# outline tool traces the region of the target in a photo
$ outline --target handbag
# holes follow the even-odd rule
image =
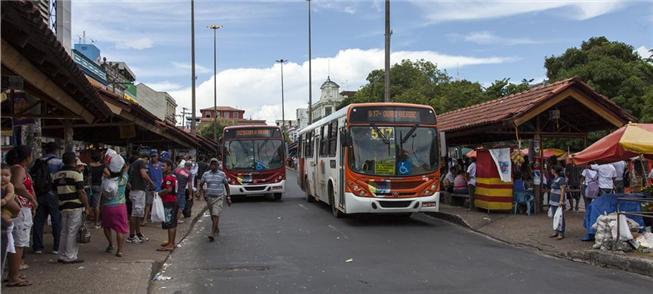
[[[90,243],[91,239],[91,234],[86,225],[83,221],[78,231],[77,238],[77,242],[81,244]],[[85,218],[85,214],[82,215],[82,220],[86,219]]]

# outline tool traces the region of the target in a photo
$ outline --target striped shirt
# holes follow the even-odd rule
[[[59,209],[63,211],[76,209],[84,207],[80,198],[80,191],[82,191],[84,187],[84,181],[82,173],[79,172],[73,167],[66,166],[58,172],[54,174],[53,181],[53,188],[59,200]]]
[[[226,177],[223,171],[217,170],[214,172],[210,170],[203,174],[201,181],[201,183],[207,183],[207,197],[222,197],[225,193],[225,184],[228,184]]]

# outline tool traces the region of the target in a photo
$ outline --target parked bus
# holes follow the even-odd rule
[[[317,200],[330,204],[333,216],[340,217],[347,214],[362,213],[405,213],[429,211],[434,212],[439,210],[439,161],[438,142],[435,111],[431,106],[397,103],[366,103],[349,105],[301,130],[298,137],[299,142],[298,185],[305,191],[307,201]]]
[[[275,126],[230,126],[224,128],[222,140],[223,162],[223,169],[229,182],[231,195],[249,195],[272,194],[275,200],[281,199],[285,189],[286,171],[285,167],[286,153],[286,148],[280,127]]]

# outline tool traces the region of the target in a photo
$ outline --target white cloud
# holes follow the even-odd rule
[[[172,62],[173,67],[178,70],[183,71],[190,72],[191,70],[191,65],[188,63],[176,62]],[[212,70],[204,66],[197,64],[196,64],[195,68],[196,74],[203,74],[210,73],[211,71]]]
[[[434,23],[452,21],[456,21],[489,19],[505,17],[560,8],[565,8],[563,14],[572,19],[580,20],[584,20],[599,16],[613,11],[623,7],[626,1],[622,0],[538,0],[532,1],[516,0],[462,0],[458,1],[444,0],[410,0],[413,4],[418,6],[425,14],[427,21]]]
[[[169,92],[170,91],[177,90],[183,87],[183,85],[177,83],[171,82],[166,80],[166,81],[157,82],[145,83],[147,86],[157,91]]]
[[[648,48],[644,46],[641,46],[634,50],[638,53],[640,57],[645,58],[650,58],[653,53],[649,51],[652,48]]]
[[[266,119],[269,123],[281,118],[281,101],[280,70],[279,63],[263,68],[239,68],[220,71],[217,76],[218,100],[218,105],[229,105],[246,110],[245,116],[257,119]],[[325,58],[315,58],[312,63],[313,69],[313,102],[318,101],[320,92],[319,87],[330,73],[331,79],[342,85],[340,90],[356,90],[365,83],[365,79],[370,71],[383,67],[384,59],[383,49],[347,49],[339,51],[336,56]],[[290,62],[284,65],[285,100],[285,113],[286,119],[295,119],[295,108],[306,107],[308,100],[308,62],[304,61],[300,63]],[[404,59],[409,59],[413,60],[422,59],[436,63],[439,68],[449,68],[488,64],[495,64],[515,61],[517,58],[492,56],[488,57],[479,57],[448,55],[432,51],[397,51],[391,54],[392,63],[396,63]],[[199,83],[196,90],[197,110],[212,106],[213,88],[213,76],[210,79]],[[179,107],[191,105],[190,87],[180,90],[168,92],[177,100]]]
[[[514,45],[537,44],[542,43],[542,41],[535,40],[528,38],[519,38],[501,37],[489,32],[474,32],[466,35],[454,35],[454,37],[459,38],[465,41],[483,45],[497,44],[502,45]]]

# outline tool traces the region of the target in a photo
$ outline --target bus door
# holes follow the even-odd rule
[[[347,144],[347,136],[346,129],[344,126],[340,128],[338,134],[338,141],[336,145],[337,151],[337,156],[338,162],[337,166],[338,170],[338,192],[339,202],[343,209],[345,208],[345,171],[344,169],[346,164],[345,161],[345,152]]]
[[[318,197],[320,196],[318,194],[319,190],[319,174],[318,176],[319,163],[318,159],[320,146],[319,135],[316,135],[314,131],[313,134],[313,155],[311,167],[311,171],[313,186],[312,184],[313,192],[313,196]]]

